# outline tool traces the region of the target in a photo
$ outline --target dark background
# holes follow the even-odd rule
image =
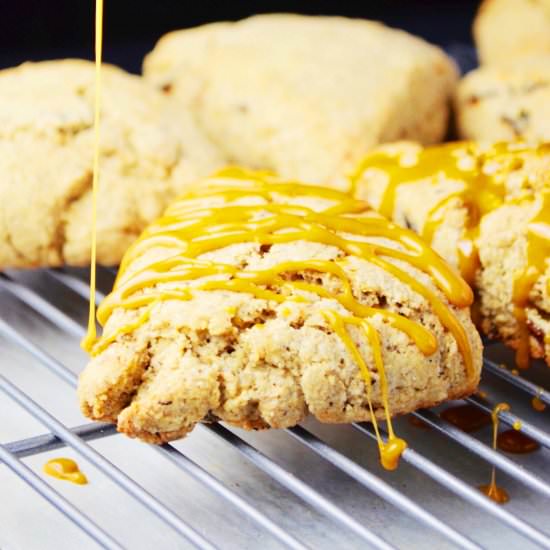
[[[380,20],[390,25],[410,31],[444,47],[458,60],[464,69],[468,69],[476,63],[471,47],[471,23],[479,0],[397,0],[377,1],[361,0],[353,2],[320,0],[300,1],[281,1],[263,0],[249,1],[197,0],[193,1],[169,0],[105,0],[105,60],[119,65],[133,72],[139,72],[143,56],[150,51],[159,37],[168,31],[218,20],[234,20],[256,13],[283,11],[311,14],[336,14]],[[27,60],[38,60],[62,57],[81,57],[93,59],[94,0],[4,0],[0,14],[0,67],[12,66]]]

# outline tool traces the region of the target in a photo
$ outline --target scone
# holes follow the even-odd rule
[[[104,326],[103,335],[92,348],[93,357],[79,379],[79,397],[83,413],[91,419],[115,422],[121,432],[152,442],[162,442],[185,436],[200,420],[216,418],[247,429],[282,428],[295,425],[310,413],[323,422],[338,423],[385,418],[470,394],[478,383],[481,365],[481,341],[470,319],[471,290],[465,282],[414,233],[402,229],[372,211],[366,204],[335,190],[276,180],[267,174],[228,170],[198,184],[170,206],[162,218],[149,226],[124,257],[113,291],[100,306],[97,317]]]
[[[464,138],[482,140],[512,140],[520,138],[530,140],[550,140],[550,52],[544,55],[519,58],[493,66],[482,67],[471,72],[463,78],[458,87],[455,100],[458,134]]]
[[[527,55],[545,53],[550,55],[550,0],[484,0],[481,4],[473,25],[473,32],[481,64],[496,64]]]
[[[457,72],[453,63],[440,49],[404,32],[370,21],[337,17],[317,17],[286,14],[258,15],[235,23],[217,23],[170,33],[162,38],[144,61],[144,76],[168,95],[177,97],[195,113],[198,123],[233,163],[255,168],[272,170],[284,177],[345,186],[344,174],[350,170],[365,152],[378,143],[401,139],[412,139],[425,143],[437,142],[445,135],[448,116],[448,104],[457,79]]]
[[[16,68],[0,71],[0,268],[19,267],[57,266],[62,264],[83,265],[89,263],[90,247],[93,129],[94,65],[82,59],[23,64]],[[125,251],[147,223],[156,218],[186,184],[221,167],[224,163],[219,153],[196,126],[184,108],[173,109],[171,101],[139,78],[111,66],[103,66],[103,116],[101,136],[100,187],[98,210],[98,261],[104,264],[117,264]]]
[[[544,358],[550,366],[550,151],[549,145],[531,146],[520,143],[500,143],[486,147],[467,142],[425,148],[409,143],[387,145],[365,157],[354,178],[354,194],[366,200],[382,213],[399,224],[415,230],[472,283],[478,294],[482,328],[486,334],[500,339],[517,350],[518,366],[528,366],[529,357]]]

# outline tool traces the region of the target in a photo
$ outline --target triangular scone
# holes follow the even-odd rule
[[[550,150],[547,144],[530,146],[524,143],[477,144],[472,142],[459,142],[424,148],[412,143],[399,143],[382,146],[365,157],[354,177],[354,194],[400,225],[413,229],[453,265],[459,268],[475,289],[479,302],[480,326],[487,335],[501,340],[518,351],[518,365],[527,366],[530,357],[543,358],[550,365]]]
[[[63,264],[86,265],[90,260],[94,97],[94,64],[83,60],[64,60],[25,64],[0,72],[0,268],[58,266]],[[146,225],[157,217],[186,184],[221,167],[223,162],[215,147],[204,137],[184,108],[173,109],[171,100],[150,87],[140,78],[105,64],[102,70],[102,114],[99,200],[98,205],[98,262],[117,265],[124,252]]]
[[[200,183],[173,204],[126,253],[114,289],[99,308],[98,317],[104,325],[103,337],[95,343],[92,359],[80,378],[79,397],[83,413],[92,419],[116,422],[120,431],[148,441],[161,442],[184,436],[202,419],[215,418],[246,428],[282,428],[298,424],[309,412],[323,422],[340,423],[370,419],[369,397],[376,417],[385,418],[384,401],[390,416],[471,394],[478,384],[481,365],[481,341],[470,319],[471,290],[444,261],[410,231],[401,229],[370,210],[366,204],[337,191],[276,180],[268,175],[229,169]]]
[[[410,34],[368,20],[286,14],[258,15],[238,22],[216,23],[169,33],[161,39],[144,61],[144,76],[168,94],[180,99],[186,107],[193,111],[200,126],[232,161],[249,167],[273,170],[282,176],[321,183],[344,184],[346,172],[375,144],[400,139],[411,139],[426,143],[440,142],[446,132],[449,100],[457,80],[457,71],[451,59],[441,50]]]

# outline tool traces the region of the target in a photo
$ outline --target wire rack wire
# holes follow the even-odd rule
[[[322,429],[309,423],[277,433],[265,433],[261,442],[285,438],[299,447],[291,465],[275,453],[262,450],[246,433],[217,424],[203,424],[195,430],[206,436],[211,447],[213,439],[223,443],[222,453],[236,453],[247,467],[262,473],[267,482],[256,481],[255,492],[243,492],[231,478],[208,468],[210,453],[208,445],[194,458],[177,444],[150,447],[156,455],[154,466],[163,471],[167,462],[197,483],[199,492],[208,492],[228,511],[243,519],[243,538],[236,542],[223,532],[220,516],[211,518],[210,528],[194,521],[193,506],[180,510],[113,461],[95,445],[101,440],[121,440],[131,454],[137,444],[118,436],[113,426],[98,423],[70,426],[56,416],[56,404],[32,397],[0,363],[0,394],[9,400],[8,411],[23,409],[40,424],[43,434],[7,441],[0,432],[0,462],[97,544],[105,548],[129,548],[125,535],[137,527],[133,514],[115,534],[95,518],[98,514],[85,508],[76,493],[64,494],[58,483],[45,477],[25,460],[65,447],[94,468],[126,494],[126,499],[140,506],[145,517],[155,516],[181,544],[202,548],[257,547],[259,533],[267,537],[262,545],[299,549],[311,547],[368,547],[386,549],[401,547],[424,547],[438,540],[437,547],[481,548],[514,545],[550,548],[550,533],[544,514],[518,513],[513,507],[499,506],[479,492],[472,483],[472,465],[476,473],[480,463],[495,467],[517,490],[513,498],[521,512],[536,494],[536,506],[545,507],[550,496],[550,432],[544,425],[548,418],[525,407],[499,413],[502,425],[511,426],[521,421],[521,430],[541,445],[535,466],[492,449],[484,439],[460,431],[431,410],[418,411],[413,415],[431,428],[429,436],[418,428],[402,458],[410,479],[426,479],[426,488],[413,494],[376,466],[375,460],[366,464],[356,458],[359,451],[376,455],[373,427],[365,423]],[[78,375],[63,362],[63,346],[75,346],[84,333],[86,302],[89,290],[84,273],[76,270],[50,270],[31,273],[0,273],[0,339],[50,373],[58,391],[73,392]],[[515,374],[487,356],[484,371],[489,378],[488,394],[526,400],[535,397],[550,406],[550,392],[536,382]],[[297,519],[308,526],[296,534],[285,508],[264,505],[269,495],[279,495],[270,484],[281,488],[314,514]],[[495,537],[480,537],[476,530],[457,526],[453,513],[467,509],[474,527],[477,518],[485,518]],[[30,329],[35,315],[64,337],[62,348],[42,345],[41,332]],[[465,400],[472,406],[491,412],[496,400],[477,395]],[[430,494],[444,490],[445,502],[453,495],[450,506],[441,508],[425,505]],[[345,477],[354,483],[354,491],[334,499],[335,483]],[[318,483],[311,482],[307,464],[316,457],[316,467],[330,473]],[[115,273],[101,268],[98,275],[99,287],[107,291]],[[364,518],[392,517],[392,529]],[[360,515],[346,500],[362,503]],[[338,445],[338,437],[345,431],[347,444]],[[462,469],[467,456],[475,458],[473,463]],[[7,503],[8,495],[0,493],[0,503]],[[315,542],[307,533],[321,533]]]

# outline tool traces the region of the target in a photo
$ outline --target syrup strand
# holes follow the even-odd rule
[[[90,286],[89,307],[88,326],[86,335],[80,344],[84,350],[90,351],[97,338],[95,317],[96,309],[96,279],[97,235],[97,205],[99,181],[100,140],[101,136],[100,130],[101,112],[101,76],[103,29],[103,0],[96,0],[95,27],[95,79],[94,102],[94,129],[93,152],[92,197],[91,257],[90,266]]]
[[[504,504],[508,502],[510,498],[506,490],[496,485],[496,469],[493,465],[491,472],[490,484],[480,486],[479,489],[489,498],[499,504]],[[505,411],[510,411],[510,406],[506,403],[500,403],[496,405],[491,414],[493,427],[492,447],[495,451],[497,448],[497,443],[499,423],[499,413]]]

